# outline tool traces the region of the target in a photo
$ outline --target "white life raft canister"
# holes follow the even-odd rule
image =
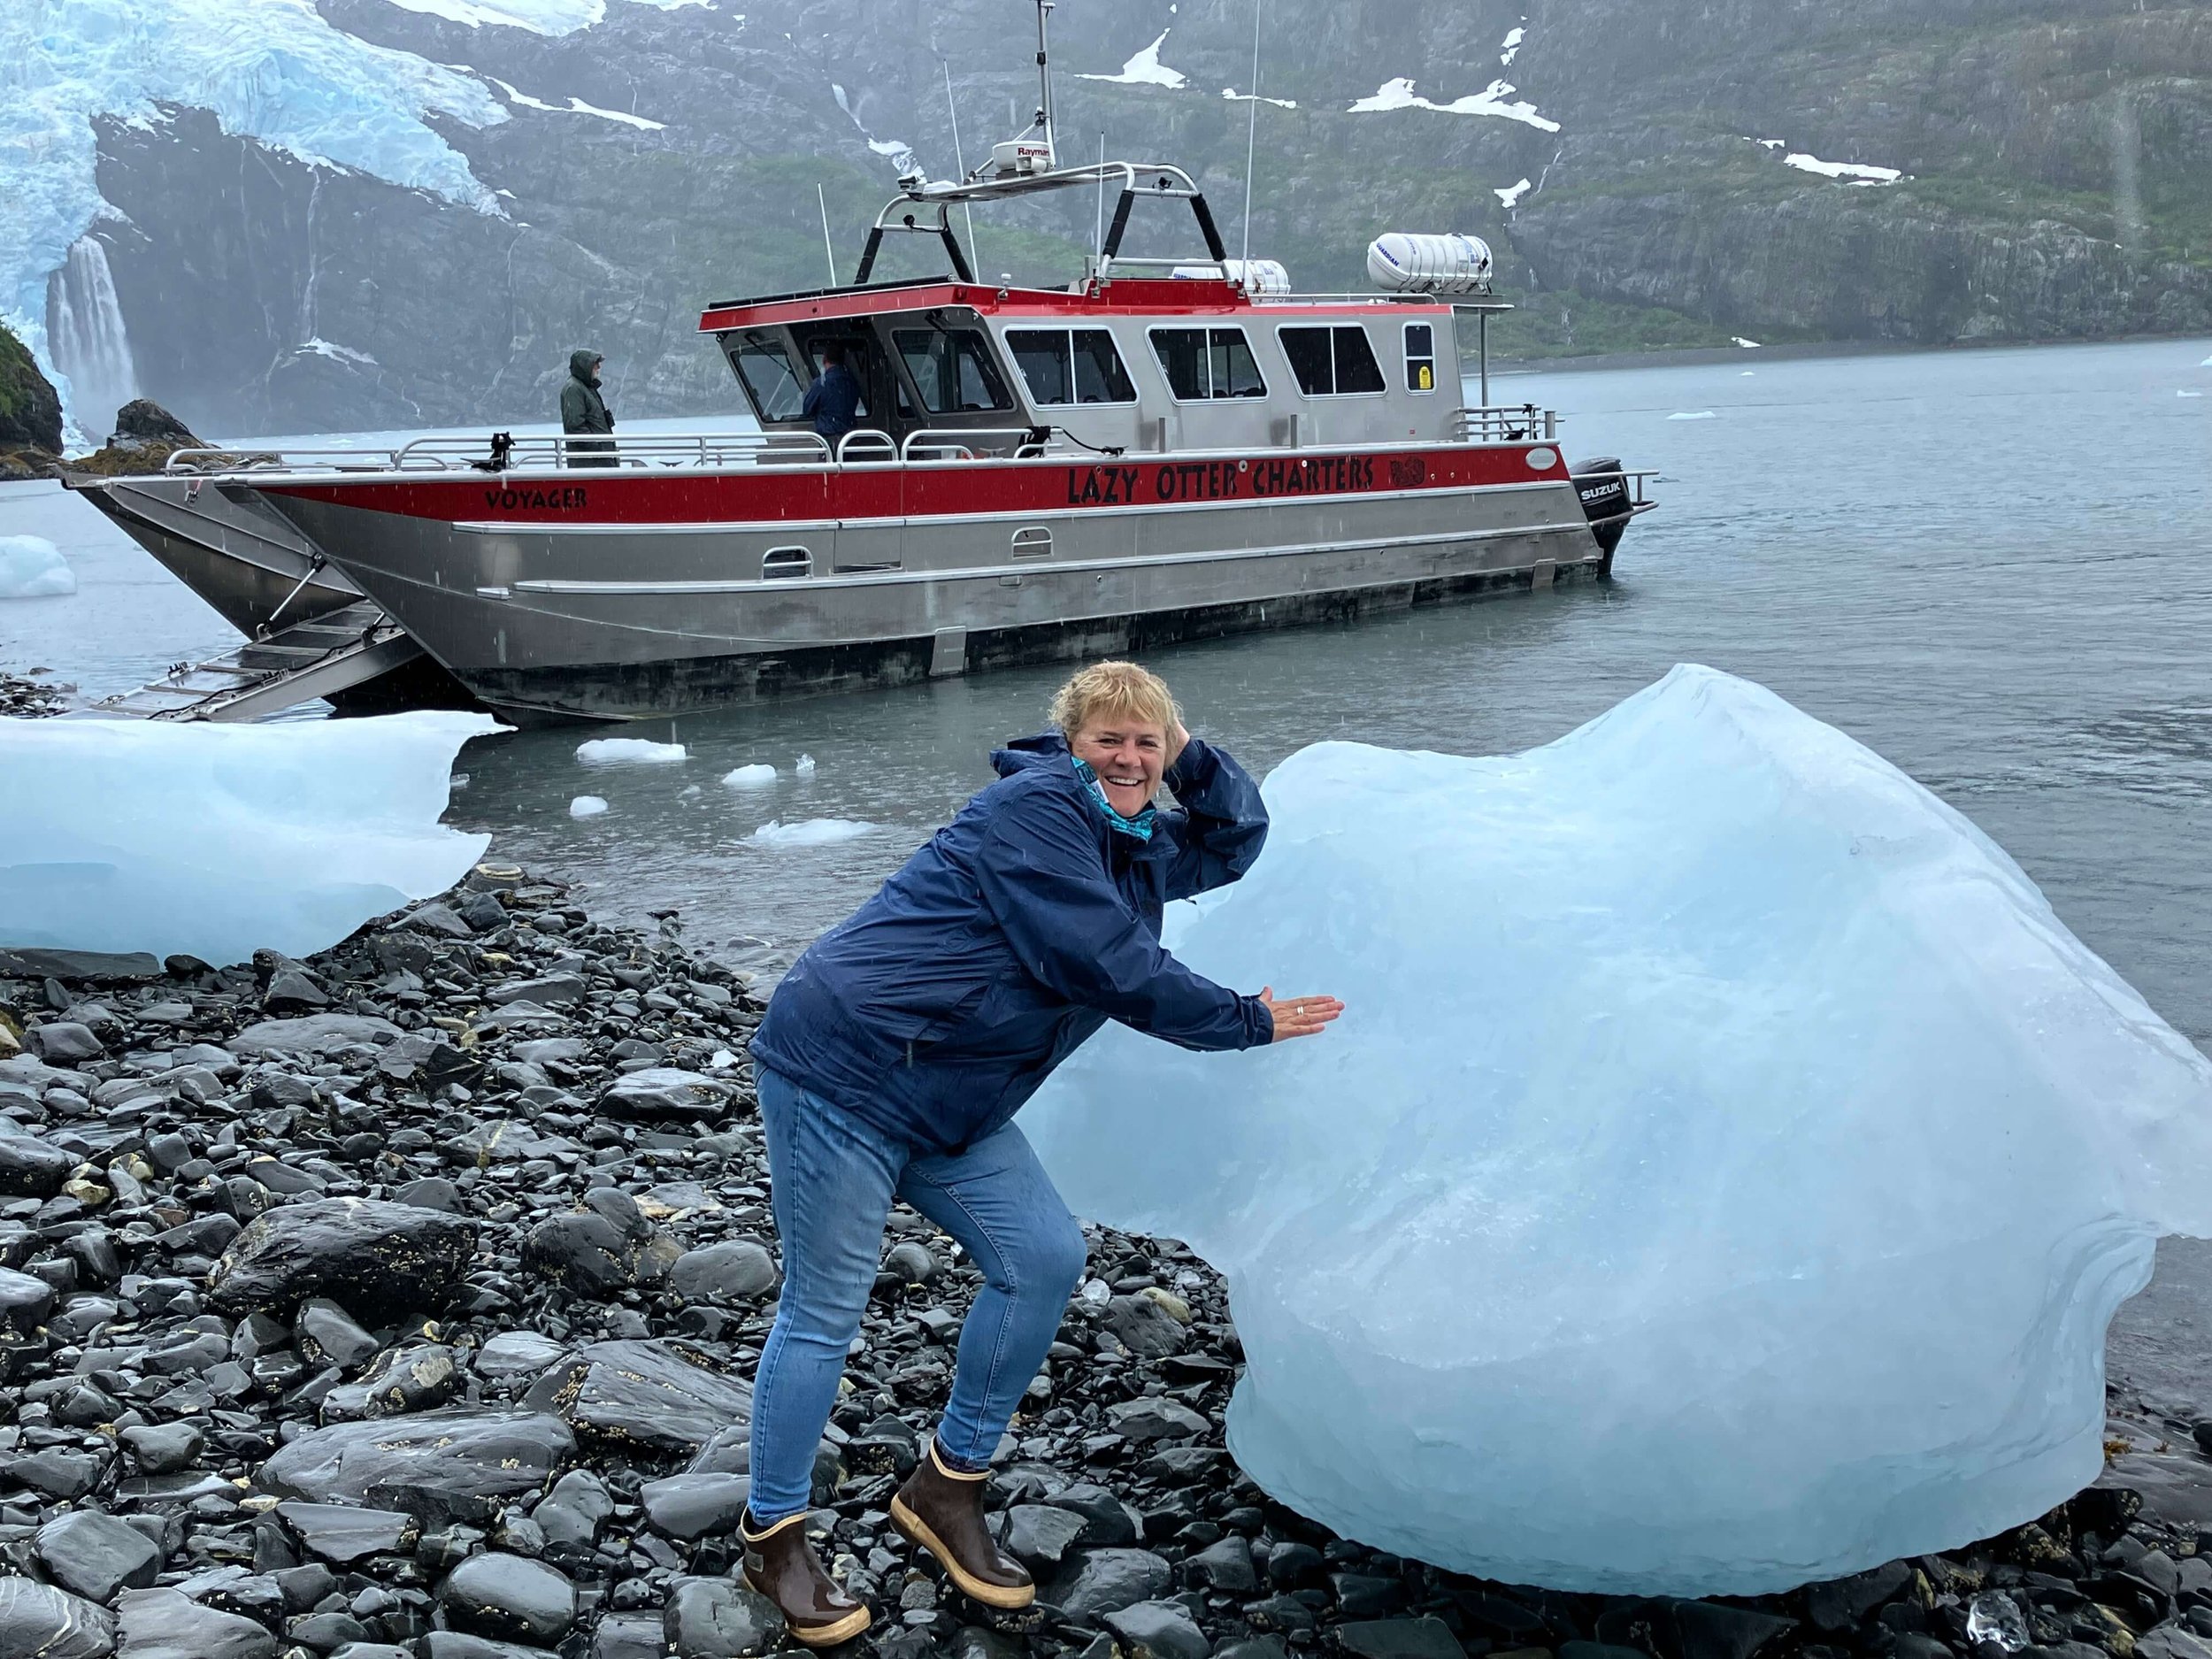
[[[1463,234],[1425,234],[1391,232],[1374,240],[1367,250],[1366,266],[1369,277],[1377,287],[1390,291],[1457,295],[1487,292],[1494,267],[1491,250],[1480,238]]]

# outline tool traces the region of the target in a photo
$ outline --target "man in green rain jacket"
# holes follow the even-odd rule
[[[616,424],[601,392],[598,371],[604,357],[586,349],[573,352],[570,361],[571,377],[562,390],[560,401],[564,431],[569,435],[565,449],[572,467],[617,467],[612,440],[600,442],[581,434],[610,434]]]

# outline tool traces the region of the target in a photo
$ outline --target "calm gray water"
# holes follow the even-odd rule
[[[1531,375],[1501,380],[1497,396],[1561,407],[1571,457],[1604,453],[1663,470],[1663,508],[1631,530],[1612,584],[1165,651],[1151,658],[1186,703],[1192,726],[1261,770],[1306,742],[1333,737],[1478,755],[1551,740],[1688,659],[1751,677],[1877,749],[1973,818],[2038,878],[2067,922],[2201,1045],[2212,1038],[2212,524],[2206,516],[2212,405],[2212,342],[1812,359]],[[594,906],[627,917],[679,905],[691,941],[772,972],[855,904],[987,777],[987,749],[1038,726],[1061,669],[1045,668],[653,724],[632,733],[686,743],[686,764],[588,770],[573,753],[590,731],[536,731],[472,746],[451,818],[494,834],[494,854],[587,882]],[[0,488],[0,532],[48,534],[72,553],[84,589],[73,599],[0,603],[0,664],[48,664],[92,689],[121,688],[188,651],[222,646],[222,625],[134,548],[50,489]],[[879,826],[834,845],[774,845],[749,840],[762,825],[828,818]],[[780,769],[772,787],[739,792],[718,782],[734,766],[765,762]],[[588,792],[611,803],[603,817],[572,819],[570,800]]]

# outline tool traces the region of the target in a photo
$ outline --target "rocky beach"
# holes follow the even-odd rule
[[[763,1655],[786,1640],[774,1609],[733,1581],[734,1526],[747,1492],[748,1377],[775,1310],[776,1242],[745,1043],[762,1010],[743,977],[687,949],[674,912],[653,932],[601,925],[555,882],[485,864],[452,892],[375,921],[327,953],[219,969],[190,958],[0,952],[0,1654],[52,1659],[632,1659]],[[2115,1474],[2046,1517],[1978,1546],[1755,1601],[1646,1600],[1557,1594],[1468,1579],[1342,1540],[1271,1502],[1235,1469],[1219,1427],[1241,1356],[1221,1280],[1179,1243],[1089,1228],[1090,1269],[988,1483],[995,1525],[1041,1584],[1038,1607],[1012,1617],[967,1603],[887,1525],[887,1502],[933,1427],[976,1272],[926,1221],[895,1210],[868,1317],[816,1470],[812,1530],[839,1577],[878,1612],[853,1653],[1148,1659],[1280,1659],[1292,1649],[1375,1659],[2212,1659],[2212,1530],[2190,1423],[2116,1400]],[[2162,1474],[2147,1498],[2118,1481],[2132,1463]]]

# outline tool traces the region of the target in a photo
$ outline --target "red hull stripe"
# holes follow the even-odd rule
[[[1123,279],[1097,292],[1011,288],[946,282],[716,307],[702,312],[700,333],[949,307],[965,307],[987,315],[1020,316],[1219,315],[1260,311],[1237,288],[1215,280],[1152,280]],[[1321,313],[1385,314],[1388,319],[1448,316],[1448,303],[1398,300],[1386,306],[1348,306],[1343,302],[1270,303],[1263,309],[1269,318]]]
[[[716,473],[665,469],[509,477],[383,479],[262,486],[265,493],[406,517],[462,523],[717,524],[1033,512],[1044,516],[1091,510],[1245,501],[1257,503],[1415,489],[1454,489],[1563,480],[1568,472],[1555,446],[1540,445],[1350,454],[1286,454],[1281,450],[1200,460],[1126,457],[1077,465],[988,464],[792,472],[768,469]]]

